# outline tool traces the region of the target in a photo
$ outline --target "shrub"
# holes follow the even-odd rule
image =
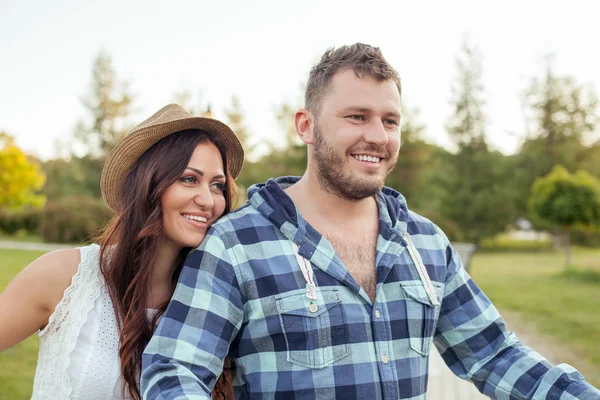
[[[89,241],[103,226],[109,220],[113,213],[101,200],[87,196],[75,196],[73,197],[67,197],[48,202],[43,213],[40,226],[40,233],[46,242],[63,243],[78,243]]]
[[[18,232],[26,231],[28,233],[37,233],[39,229],[41,217],[43,213],[43,209],[24,209],[26,210],[12,211],[0,211],[0,231],[7,234],[12,235]]]
[[[600,247],[600,231],[590,231],[576,230],[571,232],[571,240],[572,244],[588,247],[593,247],[595,248]]]

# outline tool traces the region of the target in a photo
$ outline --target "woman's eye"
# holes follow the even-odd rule
[[[192,176],[185,176],[181,178],[180,177],[180,181],[184,183],[193,184],[197,183],[196,182],[196,178]]]
[[[222,192],[223,191],[225,190],[226,186],[224,183],[216,182],[212,184],[212,187],[217,190]]]

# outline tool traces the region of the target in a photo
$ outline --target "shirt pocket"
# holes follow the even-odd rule
[[[304,289],[298,294],[294,294],[276,299],[276,303],[280,318],[281,325],[287,345],[287,359],[292,363],[308,368],[324,368],[349,354],[348,335],[344,311],[336,289],[318,289],[318,300],[309,300]]]
[[[433,306],[422,283],[404,282],[400,282],[401,286],[405,293],[406,316],[408,327],[410,347],[422,356],[428,356],[435,331],[437,320],[439,314],[440,306]],[[440,297],[440,293],[443,289],[442,285],[436,282],[431,282],[434,288],[439,301]]]

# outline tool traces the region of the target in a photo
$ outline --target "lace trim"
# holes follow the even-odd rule
[[[61,398],[68,397],[72,391],[71,383],[67,372],[70,362],[70,355],[74,348],[79,334],[89,312],[93,308],[95,300],[100,296],[103,282],[99,267],[99,245],[91,245],[86,248],[80,248],[81,261],[69,287],[65,290],[64,295],[49,319],[48,325],[42,330],[37,333],[40,338],[40,348],[34,388],[34,399],[37,389],[44,398],[48,398],[50,390]]]

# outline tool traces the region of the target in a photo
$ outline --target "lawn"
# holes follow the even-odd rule
[[[596,386],[600,386],[600,286],[600,249],[574,249],[572,264],[578,266],[565,272],[563,254],[550,252],[538,253],[478,253],[473,258],[470,272],[474,279],[500,310],[509,310],[518,312],[524,321],[531,323],[542,333],[553,337],[572,348],[592,367],[584,371],[586,378]]]
[[[12,400],[29,399],[31,396],[33,378],[37,361],[38,341],[37,336],[33,336],[13,347],[5,351],[0,353],[0,400]],[[3,291],[8,284],[21,270],[25,266],[44,253],[28,251],[0,249],[0,291]]]
[[[26,234],[7,235],[2,233],[0,233],[0,240],[13,241],[23,242],[38,243],[43,243],[44,241],[42,237],[40,235]]]

